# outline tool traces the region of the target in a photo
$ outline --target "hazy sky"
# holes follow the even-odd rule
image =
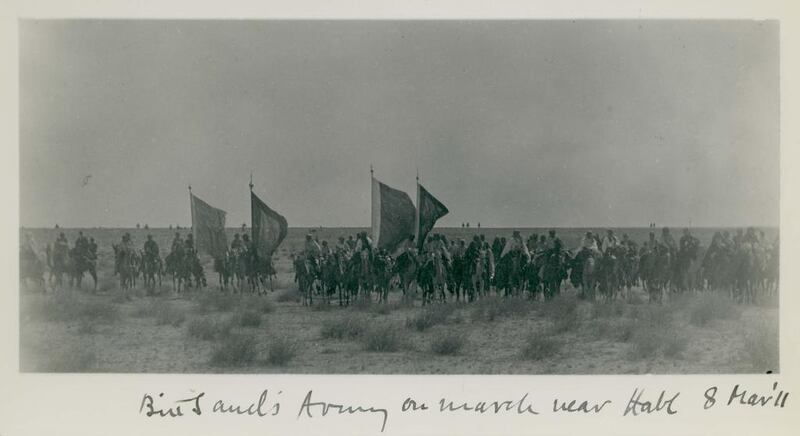
[[[253,170],[256,193],[293,226],[368,226],[370,221],[370,162],[380,180],[415,197],[414,171],[418,167],[423,184],[451,210],[439,225],[481,222],[485,226],[646,226],[650,222],[673,225],[777,225],[779,213],[779,62],[777,22],[746,21],[534,21],[524,22],[258,21],[24,21],[20,23],[21,223],[25,226],[113,226],[189,224],[188,183],[200,198],[227,211],[229,225],[249,224],[248,174]]]

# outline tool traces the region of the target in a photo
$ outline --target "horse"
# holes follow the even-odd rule
[[[524,286],[524,279],[525,267],[527,263],[521,250],[513,250],[505,255],[499,262],[505,265],[504,269],[506,276],[503,284],[504,294],[506,296],[516,295],[521,291]]]
[[[87,272],[93,279],[93,293],[97,290],[98,281],[96,269],[96,261],[90,253],[84,253],[75,248],[69,249],[69,256],[67,269],[70,279],[71,286],[75,286],[81,288],[83,276]]]
[[[400,286],[404,296],[410,295],[409,291],[413,289],[416,293],[418,270],[419,266],[418,257],[415,252],[407,251],[397,257],[395,264],[395,273],[397,274]]]
[[[181,250],[174,250],[165,259],[165,273],[172,275],[173,289],[180,294],[182,286],[190,286],[191,276],[191,270],[188,268],[185,253]]]
[[[661,302],[668,285],[671,269],[671,257],[669,251],[665,249],[654,248],[645,252],[640,259],[640,276],[642,279],[643,285],[647,292],[649,302]]]
[[[32,249],[20,249],[20,280],[21,284],[28,287],[31,280],[43,293],[46,292],[46,288],[44,276],[45,269],[45,265]]]
[[[58,249],[52,250],[49,244],[46,251],[47,257],[47,263],[50,268],[50,277],[51,285],[54,280],[56,288],[57,287],[63,286],[63,277],[66,273],[69,277],[70,268],[69,249],[65,247],[63,250]]]
[[[594,302],[595,296],[595,288],[598,282],[598,267],[596,258],[597,254],[589,249],[582,249],[573,257],[572,264],[572,271],[570,277],[574,286],[580,286],[580,298],[587,299]]]
[[[117,273],[120,277],[120,286],[123,291],[133,286],[133,279],[135,268],[135,262],[133,254],[133,250],[125,249],[119,245],[113,244],[112,246],[114,251],[115,259],[115,264],[117,268]]]
[[[541,270],[541,278],[543,285],[543,295],[545,300],[549,300],[560,293],[560,289],[561,283],[566,276],[567,267],[570,263],[567,255],[563,251],[554,249],[552,252],[548,253],[543,256],[543,264]]]
[[[142,257],[141,265],[140,269],[142,273],[145,287],[148,288],[148,293],[152,293],[152,291],[156,285],[156,278],[158,281],[158,286],[162,286],[163,263],[158,253],[145,253]]]
[[[230,251],[225,251],[222,255],[214,257],[214,271],[218,273],[218,284],[221,292],[225,292],[229,284],[232,286],[235,263],[235,258]]]
[[[374,285],[376,290],[378,293],[378,302],[388,302],[388,292],[390,287],[393,274],[393,261],[391,257],[387,255],[380,255],[375,257],[373,264]]]
[[[437,277],[439,273],[438,270],[436,256],[433,252],[427,253],[418,271],[419,272],[417,280],[422,291],[422,304],[425,305],[430,303],[434,300],[435,291],[437,287]],[[444,297],[444,292],[442,289],[442,297]]]
[[[491,260],[487,251],[479,250],[473,258],[467,267],[469,278],[466,295],[466,299],[471,302],[479,298],[487,295],[494,272],[492,268]]]

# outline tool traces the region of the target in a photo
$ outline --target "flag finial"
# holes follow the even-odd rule
[[[191,185],[188,185],[188,189],[191,193],[192,189]]]
[[[250,191],[252,191],[254,186],[253,181],[253,175],[251,170],[250,175],[250,180],[249,185]]]
[[[370,164],[370,172],[371,176],[375,177],[374,176],[374,172],[372,164]]]
[[[417,166],[416,171],[416,181],[419,182],[419,171]]]

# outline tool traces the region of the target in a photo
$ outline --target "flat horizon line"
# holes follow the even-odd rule
[[[483,226],[479,227],[475,226],[466,227],[456,226],[438,226],[433,229],[455,229],[474,230],[495,229],[502,230],[525,229],[643,229],[648,229],[648,226],[610,226],[606,225],[584,226],[535,226]],[[76,230],[115,229],[142,230],[181,230],[190,229],[191,226],[170,227],[156,226],[145,227],[103,226],[77,227],[50,227],[20,226],[19,229],[24,230],[59,230],[63,229]],[[774,228],[779,229],[781,225],[768,225],[748,224],[746,225],[658,225],[654,228],[659,229],[666,227],[671,228],[684,228],[701,229],[705,228],[726,229],[732,229],[752,227],[755,228]],[[288,229],[368,229],[371,226],[289,226]],[[224,227],[227,229],[241,229],[241,225],[232,227]],[[247,226],[248,229],[252,227]]]

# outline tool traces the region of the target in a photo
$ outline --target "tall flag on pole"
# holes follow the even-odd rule
[[[414,227],[416,210],[410,197],[404,192],[390,187],[379,181],[372,175],[371,179],[372,183],[372,238],[377,248],[383,248],[392,251],[401,243],[414,233]]]
[[[227,249],[227,240],[225,232],[225,226],[226,212],[220,209],[213,207],[193,194],[190,187],[190,192],[192,223],[192,232],[197,250],[204,252],[214,257],[218,257],[224,254]]]
[[[445,205],[427,191],[419,182],[419,178],[417,176],[417,210],[415,228],[415,238],[418,250],[422,250],[423,245],[428,234],[433,228],[438,219],[446,215],[449,211]]]
[[[252,191],[252,181],[251,183],[251,225],[252,239],[255,245],[259,257],[264,258],[271,256],[286,236],[288,227],[286,219],[281,215],[270,208]]]

